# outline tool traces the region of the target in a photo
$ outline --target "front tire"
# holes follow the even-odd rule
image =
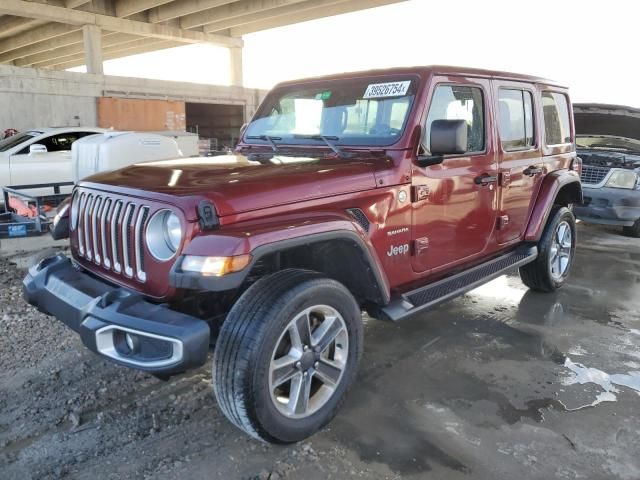
[[[640,238],[640,219],[639,219],[635,221],[635,223],[631,226],[627,226],[623,227],[623,234],[630,237],[636,238]]]
[[[536,260],[523,266],[519,270],[521,279],[526,286],[535,291],[552,292],[563,286],[569,275],[575,254],[576,238],[575,216],[568,208],[558,206],[553,209],[538,245],[538,256]]]
[[[213,369],[214,391],[221,410],[233,424],[255,438],[272,443],[291,443],[305,439],[319,430],[334,417],[344,400],[347,391],[355,377],[362,350],[363,337],[360,308],[350,292],[341,284],[318,273],[303,270],[289,269],[264,277],[251,286],[239,299],[229,313],[222,327],[216,343]]]

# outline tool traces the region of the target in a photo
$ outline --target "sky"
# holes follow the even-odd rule
[[[244,86],[269,89],[279,81],[340,72],[399,66],[439,64],[496,69],[535,75],[556,80],[570,87],[573,102],[591,102],[621,104],[640,108],[640,64],[637,60],[640,5],[636,0],[510,0],[458,0],[454,1],[410,0],[405,2],[260,32],[244,36]],[[104,62],[105,73],[109,74],[226,85],[229,78],[229,50],[208,45],[196,44]]]

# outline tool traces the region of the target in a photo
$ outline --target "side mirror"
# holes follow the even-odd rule
[[[48,151],[46,146],[41,144],[31,144],[29,148],[29,154],[36,154],[47,153],[47,151]]]
[[[467,125],[465,120],[444,120],[442,119],[433,121],[430,134],[430,149],[432,155],[463,154],[467,152]]]

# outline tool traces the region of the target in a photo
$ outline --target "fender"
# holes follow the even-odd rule
[[[257,222],[247,222],[229,226],[222,231],[204,233],[194,238],[184,250],[182,255],[175,264],[170,273],[170,284],[177,288],[203,290],[216,292],[230,290],[240,287],[258,261],[267,255],[296,247],[330,241],[345,242],[359,251],[368,271],[361,274],[368,274],[378,296],[384,305],[390,301],[390,287],[378,256],[369,238],[359,225],[345,215],[331,214],[317,214],[305,215],[297,214],[279,217]],[[195,273],[181,271],[180,266],[185,255],[210,256],[234,256],[252,254],[251,262],[244,270],[219,277],[204,277]]]
[[[574,203],[582,203],[583,199],[582,194],[582,188],[579,175],[576,171],[570,170],[558,170],[548,174],[545,178],[538,194],[529,222],[525,235],[525,241],[530,242],[537,242],[541,236],[553,206],[559,203],[564,205],[568,205]]]

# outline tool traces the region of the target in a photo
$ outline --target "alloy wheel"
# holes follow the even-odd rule
[[[568,273],[573,253],[573,237],[571,227],[567,221],[562,221],[557,226],[553,236],[550,252],[550,269],[552,277],[557,281],[561,281]]]
[[[269,386],[271,398],[278,411],[289,418],[305,418],[316,412],[326,404],[335,392],[341,380],[347,364],[349,349],[349,338],[345,321],[337,310],[327,305],[317,305],[308,308],[296,315],[287,326],[277,342],[271,358],[269,373]]]

